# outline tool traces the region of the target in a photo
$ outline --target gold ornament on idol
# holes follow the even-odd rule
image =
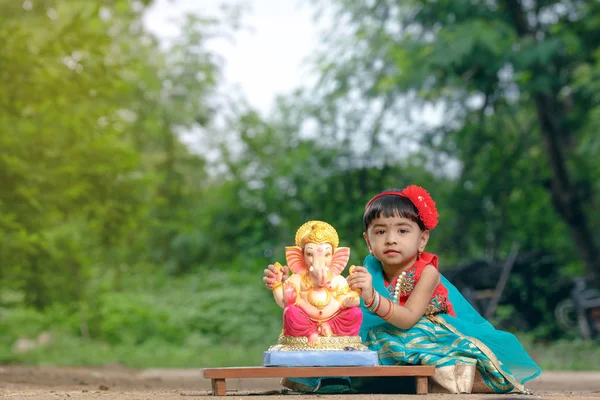
[[[362,340],[360,336],[337,336],[325,337],[321,336],[319,339],[319,344],[316,349],[315,346],[308,343],[308,338],[303,336],[296,337],[292,336],[284,336],[280,336],[276,345],[270,347],[268,351],[308,351],[306,350],[314,351],[315,349],[319,350],[342,351],[348,351],[348,348],[352,348],[358,350],[368,350],[368,347],[362,344]]]
[[[328,290],[323,290],[326,295],[325,299],[321,301],[313,298],[313,293],[314,289],[310,288],[308,292],[307,297],[308,302],[320,310],[327,306],[330,302],[331,300],[331,296]]]
[[[331,244],[334,250],[339,246],[339,238],[337,232],[330,224],[320,221],[312,221],[309,221],[302,225],[297,231],[295,238],[296,245],[302,248],[308,243],[322,244],[327,243]]]
[[[306,287],[308,292],[307,297],[308,302],[314,306],[319,310],[325,307],[329,304],[331,300],[331,296],[328,290],[317,289],[318,292],[322,291],[326,293],[326,298],[323,300],[316,300],[313,295],[314,289],[313,283],[308,275],[308,272],[301,274],[302,282]],[[331,272],[328,271],[329,279],[331,279]]]
[[[271,286],[271,290],[275,290],[283,286],[281,281],[274,281]],[[275,262],[274,266],[277,272],[279,273],[281,270],[282,266],[279,262]]]

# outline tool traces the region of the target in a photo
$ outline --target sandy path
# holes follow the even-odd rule
[[[201,370],[172,370],[158,369],[137,371],[119,366],[87,368],[0,366],[0,398],[13,399],[99,399],[106,400],[161,399],[210,398],[210,381],[202,378]],[[507,399],[600,399],[600,371],[580,372],[556,372],[552,371],[544,373],[528,386],[534,391],[534,396],[523,396],[518,394],[500,395],[451,395],[429,394],[426,399],[435,400],[484,399],[488,400]],[[361,395],[301,395],[289,393],[285,394],[281,393],[278,379],[227,379],[228,398],[247,399],[253,400],[262,398],[299,400],[320,398],[333,399],[346,399],[389,400],[415,399],[415,395],[385,395],[381,394]]]

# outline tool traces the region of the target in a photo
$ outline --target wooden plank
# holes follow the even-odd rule
[[[434,366],[416,365],[404,365],[402,366],[336,367],[239,367],[217,368],[208,368],[203,370],[203,376],[208,379],[243,378],[266,378],[289,377],[316,377],[339,376],[364,377],[387,376],[413,376],[418,377],[433,376],[435,370]]]
[[[428,378],[425,376],[420,376],[416,377],[416,393],[420,395],[424,395],[428,394]]]

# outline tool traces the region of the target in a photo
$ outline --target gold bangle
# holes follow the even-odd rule
[[[277,289],[281,287],[282,285],[282,283],[281,282],[277,282],[273,284],[272,283],[271,289],[272,291]]]

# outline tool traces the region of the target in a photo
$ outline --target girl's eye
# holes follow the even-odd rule
[[[408,232],[409,231],[405,229],[402,229],[398,231],[403,234]]]
[[[377,234],[382,234],[386,232],[383,230],[378,230],[374,233]]]

